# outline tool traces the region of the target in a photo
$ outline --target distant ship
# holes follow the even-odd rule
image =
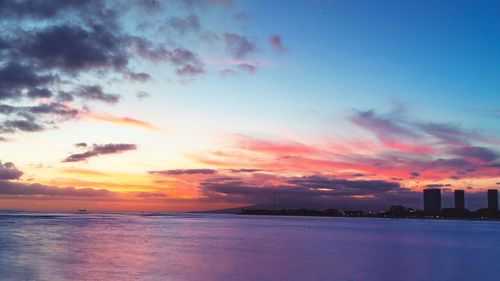
[[[85,209],[79,209],[79,212],[87,212],[87,210]]]

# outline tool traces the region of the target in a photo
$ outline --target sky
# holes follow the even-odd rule
[[[486,189],[500,189],[500,26],[498,1],[382,1],[156,0],[105,1],[9,0],[0,3],[0,209],[43,211],[136,211],[157,212],[200,211],[251,206],[270,206],[274,197],[278,208],[321,208],[384,210],[395,203],[422,209],[422,189],[441,188],[444,207],[452,207],[454,189],[466,190],[466,208],[486,208]]]

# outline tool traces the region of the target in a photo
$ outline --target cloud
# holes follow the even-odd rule
[[[427,123],[422,123],[417,125],[421,130],[427,134],[432,136],[440,140],[442,144],[453,145],[466,145],[472,140],[484,141],[484,138],[480,137],[478,133],[470,132],[460,129],[457,125],[442,123],[436,123],[431,122]]]
[[[240,169],[230,169],[231,172],[236,173],[252,173],[256,172],[265,171],[261,169],[254,169],[242,168]]]
[[[100,197],[98,198],[106,197],[110,197],[115,194],[105,189],[101,189],[83,188],[79,189],[72,187],[65,187],[61,188],[35,183],[33,184],[17,182],[13,182],[4,180],[0,180],[0,194],[3,195],[28,196],[29,195],[54,196],[81,197]]]
[[[180,0],[180,2],[187,6],[192,8],[197,7],[204,7],[214,5],[220,5],[228,7],[233,5],[234,1],[232,0]]]
[[[403,122],[399,120],[398,116],[393,115],[391,116],[385,116],[377,115],[372,109],[367,111],[357,111],[350,117],[350,121],[354,124],[375,134],[375,135],[383,146],[388,149],[397,151],[419,153],[431,153],[435,151],[434,148],[426,144],[419,142],[422,138],[420,132],[408,126]]]
[[[333,178],[319,175],[303,177],[280,177],[272,176],[266,181],[260,181],[255,176],[249,179],[239,178],[233,178],[207,179],[200,183],[200,188],[203,194],[210,200],[251,204],[265,204],[269,205],[274,197],[280,208],[301,208],[305,207],[322,208],[343,208],[348,207],[365,209],[374,207],[385,208],[393,201],[395,197],[401,196],[399,200],[409,202],[408,197],[413,201],[416,194],[402,188],[399,183],[373,180],[353,180]]]
[[[0,133],[14,133],[18,131],[31,132],[41,131],[47,128],[54,128],[54,121],[61,122],[76,118],[79,113],[79,110],[70,107],[64,104],[56,102],[52,102],[48,103],[42,103],[32,106],[13,106],[4,104],[0,104]],[[3,122],[1,116],[1,115],[5,116]]]
[[[450,187],[453,185],[451,184],[429,184],[425,186],[428,188],[435,188]]]
[[[246,37],[232,33],[227,33],[223,33],[223,38],[226,45],[226,52],[235,59],[240,59],[245,58],[249,55],[257,52],[258,49],[256,45],[248,39]]]
[[[237,65],[238,69],[242,70],[243,71],[248,73],[253,74],[256,72],[256,66],[251,64],[243,63]]]
[[[271,46],[275,52],[282,53],[286,51],[288,49],[283,45],[281,37],[278,35],[271,35],[268,39],[268,41]]]
[[[199,75],[205,73],[205,72],[202,66],[194,64],[186,64],[176,69],[176,73],[180,76],[194,76]]]
[[[84,115],[84,117],[96,120],[110,123],[114,124],[130,126],[138,127],[153,130],[157,130],[158,128],[152,124],[148,122],[134,118],[130,117],[119,117],[107,114],[89,113]]]
[[[416,132],[406,128],[400,124],[398,124],[394,117],[385,117],[378,115],[372,110],[368,110],[366,111],[356,111],[350,118],[351,122],[360,127],[370,131],[374,133],[378,138],[383,140],[394,137],[405,137],[418,138],[420,137]]]
[[[472,159],[474,159],[486,162],[491,162],[497,159],[498,157],[498,153],[490,149],[484,147],[470,146],[460,146],[462,147],[455,148],[451,150],[452,153],[456,155]]]
[[[17,169],[14,164],[10,162],[6,162],[4,163],[0,162],[0,180],[9,180],[18,179],[22,176],[23,172]]]
[[[77,143],[76,142],[75,147],[79,148],[83,147],[87,147],[88,145],[86,143],[82,142],[81,143]]]
[[[171,67],[174,75],[182,77],[196,77],[206,73],[205,64],[196,51],[185,46],[192,43],[170,36],[168,46],[162,38],[163,31],[158,29],[157,20],[163,20],[165,26],[179,35],[192,32],[199,34],[192,40],[202,40],[204,35],[216,33],[204,29],[196,13],[202,11],[205,7],[216,6],[227,7],[233,5],[231,0],[176,1],[183,7],[190,9],[186,16],[169,17],[166,21],[151,13],[163,9],[163,5],[157,1],[137,1],[130,5],[125,5],[111,1],[95,1],[18,0],[14,1],[1,1],[0,6],[0,24],[3,28],[0,37],[0,50],[2,57],[0,68],[0,100],[24,106],[39,102],[42,98],[45,103],[58,102],[79,111],[91,111],[91,102],[102,102],[113,105],[120,101],[120,95],[108,92],[106,84],[109,80],[146,82],[152,79],[151,74],[140,70],[144,63],[163,64]],[[61,114],[52,114],[31,112],[29,116],[22,116],[0,112],[1,133],[33,132],[56,128],[59,123],[69,119],[61,118]],[[226,33],[226,41],[218,39],[216,48],[224,48],[236,56],[245,56],[255,51],[255,45],[244,37],[231,33]],[[129,27],[141,24],[154,27],[145,32],[135,30]],[[146,18],[138,18],[145,11],[151,14]],[[77,109],[85,105],[85,110]],[[196,41],[193,46],[200,46]],[[199,6],[201,10],[192,9]],[[77,119],[75,115],[70,119]]]
[[[252,168],[305,174],[334,172],[340,175],[363,173],[381,179],[388,180],[392,178],[417,179],[421,182],[454,179],[468,179],[472,181],[498,177],[498,152],[494,146],[489,147],[475,144],[483,142],[493,144],[497,140],[488,138],[480,134],[471,135],[469,130],[454,128],[452,135],[459,135],[462,143],[472,143],[465,145],[458,145],[453,142],[445,142],[431,134],[427,133],[420,125],[429,123],[417,122],[394,113],[385,116],[372,111],[358,111],[348,119],[364,128],[371,134],[359,136],[338,146],[336,141],[332,142],[327,139],[321,139],[311,143],[305,143],[280,139],[262,139],[244,135],[233,136],[232,145],[226,149],[194,156],[196,161],[205,164],[229,169],[233,167]],[[373,134],[382,145],[364,145],[363,137],[371,137]],[[393,141],[397,141],[398,146],[394,146]]]
[[[217,170],[209,169],[175,169],[173,170],[165,170],[153,171],[149,171],[149,174],[167,176],[190,175],[194,175],[198,174],[205,175],[211,175],[217,173]]]
[[[107,69],[124,70],[128,62],[127,53],[125,49],[126,39],[107,29],[105,26],[95,25],[88,29],[85,29],[79,26],[63,25],[53,26],[34,32],[28,38],[24,38],[20,47],[24,56],[43,68],[56,68],[75,73],[83,70],[92,69]]]
[[[33,68],[14,62],[10,62],[0,66],[0,100],[5,99],[18,98],[22,96],[22,89],[28,89],[28,93],[39,90],[37,87],[42,87],[51,84],[57,80],[57,76],[49,74],[36,72]]]
[[[83,8],[93,2],[89,1],[68,1],[46,0],[19,0],[15,1],[0,1],[0,16],[6,19],[20,19],[28,17],[38,19],[43,19],[55,17],[70,9]],[[95,5],[99,5],[98,1],[97,3],[92,3]]]
[[[219,75],[220,74],[222,78],[230,77],[239,75],[239,73],[238,72],[231,69],[225,68],[227,69],[224,69],[220,71],[219,70]]]
[[[104,93],[102,87],[98,85],[84,85],[86,86],[82,86],[76,91],[75,95],[84,99],[91,100],[95,100],[100,101],[111,104],[117,103],[119,100],[119,95],[111,94]]]
[[[198,32],[201,30],[201,26],[199,20],[197,16],[193,14],[191,14],[183,18],[179,17],[172,17],[166,21],[166,27],[167,27],[174,31],[179,35],[183,35],[190,32]]]
[[[151,95],[150,93],[143,91],[137,91],[136,94],[137,99],[139,99],[141,101],[145,99],[150,97]]]
[[[314,154],[319,151],[316,148],[297,142],[282,140],[276,140],[276,141],[254,138],[250,136],[242,135],[236,136],[236,140],[238,147],[255,152],[267,153],[271,153],[279,155],[310,154]]]
[[[62,162],[75,162],[84,161],[89,158],[98,156],[102,155],[123,153],[122,152],[138,149],[135,144],[109,144],[99,145],[95,144],[86,151],[82,153],[73,154],[64,159]]]

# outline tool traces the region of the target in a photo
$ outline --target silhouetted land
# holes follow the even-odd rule
[[[411,208],[407,208],[401,205],[394,205],[389,208],[389,210],[380,212],[367,212],[356,210],[348,210],[344,211],[333,209],[322,210],[308,209],[287,209],[277,210],[255,209],[250,208],[246,209],[241,209],[239,215],[262,215],[285,216],[308,216],[331,217],[361,217],[384,218],[395,218],[418,219],[453,219],[496,220],[500,220],[500,211],[491,209],[479,209],[475,211],[470,211],[466,209],[461,210],[452,208],[445,208],[437,212],[432,212],[419,210],[415,210]]]

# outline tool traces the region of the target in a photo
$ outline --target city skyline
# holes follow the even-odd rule
[[[272,205],[274,200],[287,207],[383,210],[396,203],[415,208],[423,206],[422,190],[440,188],[443,208],[455,206],[455,190],[465,191],[465,208],[476,209],[486,206],[486,190],[500,189],[500,92],[498,61],[500,46],[500,29],[496,13],[500,4],[492,1],[473,3],[465,1],[415,2],[383,1],[379,3],[344,1],[241,1],[223,0],[133,1],[131,5],[118,1],[19,1],[0,2],[0,23],[4,31],[0,37],[0,209],[66,211],[85,209],[97,211],[203,211],[255,205]]]

